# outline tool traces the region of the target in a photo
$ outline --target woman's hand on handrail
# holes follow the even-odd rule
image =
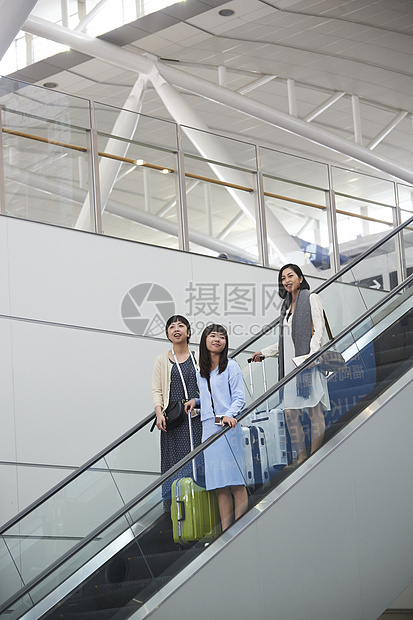
[[[238,422],[236,418],[234,417],[227,416],[223,416],[221,419],[221,425],[224,426],[229,426],[233,428],[237,425]]]
[[[196,405],[196,401],[194,398],[189,400],[184,404],[185,411],[188,415],[191,414]]]

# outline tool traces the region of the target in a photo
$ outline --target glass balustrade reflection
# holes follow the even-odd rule
[[[74,546],[103,522],[152,483],[159,477],[159,438],[157,433],[150,433],[148,424],[141,432],[133,435],[92,466],[53,495],[4,533],[3,539],[10,551],[10,558],[19,567],[24,583],[27,583]]]
[[[80,210],[90,191],[91,168],[89,155],[90,147],[90,103],[86,100],[35,86],[2,78],[0,82],[0,95],[4,173],[4,194],[6,215],[68,227],[75,227]],[[94,231],[93,221],[89,218],[85,224],[85,229]]]
[[[0,539],[0,605],[4,604],[6,600],[10,597],[13,592],[17,592],[24,584],[18,569],[15,563],[11,561],[10,549],[8,544],[4,539]]]

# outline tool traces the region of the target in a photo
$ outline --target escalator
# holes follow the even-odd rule
[[[148,457],[148,442],[154,440],[148,430],[152,414],[134,429],[6,526],[1,530],[0,579],[0,616],[6,618],[126,618],[141,609],[185,568],[195,560],[202,563],[202,555],[230,535],[229,531],[212,543],[202,540],[186,547],[173,542],[169,513],[165,512],[162,500],[162,484],[171,477],[179,477],[182,470],[218,437],[211,438],[160,478],[155,465]],[[262,419],[266,423],[268,448],[272,441],[278,441],[280,391],[288,381],[293,381],[332,347],[342,352],[346,366],[328,376],[329,393],[332,406],[326,417],[325,445],[332,441],[339,431],[363,412],[410,369],[413,355],[412,276],[378,300],[355,284],[363,264],[361,259],[319,290],[327,309],[330,299],[353,299],[358,296],[364,313],[353,302],[346,315],[353,311],[356,316],[339,336],[282,381],[276,384],[276,366],[268,363],[269,391],[256,391],[254,403],[250,393],[247,407],[240,418],[241,425],[248,427]],[[294,462],[294,445],[284,425],[285,440],[281,458],[268,464],[268,475],[261,484],[249,484],[244,463],[238,463],[248,485],[250,509],[258,506],[291,475],[297,475],[300,469]],[[276,322],[234,354],[245,374],[247,392],[249,388],[248,357],[276,338]],[[369,258],[395,239],[390,237],[368,253]],[[128,463],[139,460],[139,453],[144,455],[145,465],[127,467]],[[254,383],[259,386],[260,364],[254,364]],[[308,445],[312,442],[304,412],[303,419]],[[404,234],[402,226],[393,235]]]

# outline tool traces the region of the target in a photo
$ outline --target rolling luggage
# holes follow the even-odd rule
[[[287,434],[285,422],[284,411],[279,408],[269,409],[268,400],[264,411],[256,411],[250,422],[251,425],[256,425],[264,431],[268,458],[268,466],[270,477],[274,472],[278,471],[288,464]],[[254,389],[251,366],[252,358],[248,359],[250,379],[251,394],[253,399]],[[264,357],[261,361],[262,365],[264,391],[267,391],[267,386]]]
[[[173,528],[173,538],[175,543],[186,544],[196,541],[202,538],[213,539],[221,532],[221,527],[217,495],[215,491],[208,491],[196,483],[197,478],[196,473],[195,462],[192,460],[193,478],[188,477],[175,480],[172,485],[171,517]],[[191,416],[187,416],[189,426],[191,450],[193,450],[193,442]]]
[[[173,528],[173,535],[174,541],[181,544],[185,544],[205,538],[211,539],[217,536],[221,530],[217,496],[215,491],[207,491],[203,488],[197,485],[192,478],[183,478],[174,481],[172,488],[172,496],[171,513]]]
[[[270,410],[268,416],[266,411],[256,413],[256,417],[250,421],[252,425],[258,424],[264,430],[266,439],[267,450],[270,475],[275,472],[278,471],[288,464],[287,436],[284,413],[282,409],[277,408]]]
[[[252,486],[261,485],[269,481],[270,477],[269,472],[266,439],[264,430],[260,427],[253,424],[248,426],[242,426],[244,441],[245,452],[244,467],[244,479],[247,486]]]

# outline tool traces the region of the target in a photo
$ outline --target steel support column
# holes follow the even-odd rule
[[[37,2],[37,0],[19,0],[19,2],[12,3],[12,8],[10,5],[10,0],[0,0],[0,13],[1,17],[0,22],[0,59],[2,58],[18,34]]]
[[[120,112],[113,128],[112,135],[117,136],[108,140],[104,150],[116,156],[125,157],[129,148],[129,142],[115,138],[123,138],[129,141],[133,136],[137,126],[139,117],[138,115],[141,105],[141,98],[147,83],[147,76],[141,76],[136,82],[125,104],[125,108]],[[105,209],[106,203],[118,176],[122,163],[111,159],[102,159],[99,166],[101,210],[102,214]],[[84,229],[88,229],[90,203],[88,197],[83,205],[76,224],[76,228]]]

